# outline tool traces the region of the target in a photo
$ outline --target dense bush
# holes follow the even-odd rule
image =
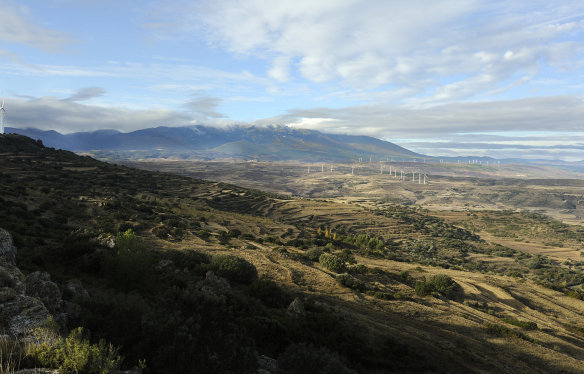
[[[133,290],[139,290],[144,288],[144,280],[148,278],[151,272],[151,266],[153,262],[153,258],[143,245],[139,243],[135,234],[130,229],[124,233],[118,233],[114,251],[105,256],[102,266],[109,285],[119,290],[127,292]]]
[[[155,236],[161,239],[167,239],[169,235],[168,230],[165,228],[159,228],[161,229],[157,229],[155,233]]]
[[[357,374],[357,372],[348,368],[344,360],[335,353],[332,353],[325,348],[318,349],[313,346],[308,346],[303,343],[290,345],[286,351],[278,358],[278,374]]]
[[[242,234],[240,230],[236,229],[231,229],[227,232],[227,236],[232,237],[237,237],[241,235]]]
[[[229,373],[254,373],[258,366],[254,341],[247,336],[235,318],[226,298],[212,293],[189,288],[184,290],[173,288],[161,295],[143,318],[144,346],[149,358],[147,364],[152,373],[162,374]]]
[[[320,256],[323,254],[322,250],[321,250],[317,248],[312,248],[305,252],[304,255],[307,258],[312,261],[319,261]]]
[[[457,285],[451,277],[447,275],[443,274],[436,274],[427,280],[423,280],[416,283],[415,289],[415,293],[419,296],[425,296],[434,292],[438,292],[444,295],[448,296],[452,296],[456,289]]]
[[[537,341],[525,335],[518,331],[510,329],[504,326],[493,323],[488,322],[484,322],[483,325],[491,331],[504,336],[517,338],[528,341],[533,343],[537,343]]]
[[[360,292],[364,292],[366,288],[365,284],[356,278],[347,273],[343,273],[345,274],[340,274],[335,277],[336,282],[340,284]]]
[[[252,297],[260,300],[265,305],[270,308],[280,308],[287,307],[292,300],[285,292],[272,281],[270,280],[259,279],[250,285],[247,291],[247,294]]]
[[[27,358],[27,366],[33,366],[56,369],[63,374],[71,373],[100,374],[117,373],[120,367],[122,358],[117,355],[117,350],[111,345],[106,344],[105,340],[100,340],[98,344],[90,344],[89,340],[83,338],[83,328],[74,329],[67,338],[63,338],[56,335],[46,340],[47,335],[52,333],[45,331],[39,331],[43,329],[38,327],[35,332],[36,338],[43,342],[33,349],[29,354]]]
[[[334,272],[339,273],[346,271],[345,262],[340,258],[335,255],[324,253],[319,257],[319,262],[321,266],[325,268]]]
[[[257,270],[254,265],[243,259],[229,254],[219,254],[212,257],[211,264],[216,270],[217,275],[224,277],[236,282],[246,284],[251,284],[258,276]]]
[[[352,264],[356,263],[355,257],[354,256],[351,251],[352,250],[347,249],[343,249],[341,252],[336,254],[336,256],[343,260],[343,261],[347,263]]]
[[[454,291],[457,285],[451,277],[447,275],[443,274],[437,274],[433,276],[427,281],[436,291],[441,293],[447,295]]]
[[[527,322],[520,321],[516,319],[510,318],[503,318],[502,321],[506,323],[530,330],[537,330],[539,329],[537,323],[531,321]]]

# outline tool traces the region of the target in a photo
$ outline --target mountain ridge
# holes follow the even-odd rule
[[[225,154],[245,158],[268,158],[272,160],[286,160],[295,159],[336,161],[360,158],[385,158],[394,157],[421,158],[425,156],[389,142],[366,136],[326,134],[316,130],[298,129],[276,125],[264,127],[248,126],[236,126],[225,128],[219,128],[200,125],[184,127],[169,127],[163,126],[138,130],[127,133],[122,133],[116,130],[101,130],[90,132],[79,132],[68,134],[61,134],[53,130],[45,131],[32,128],[25,129],[7,128],[7,132],[12,132],[41,140],[46,146],[64,149],[77,152],[99,150],[126,151],[141,151],[158,150],[183,152],[188,151],[207,154],[212,158],[215,153]]]

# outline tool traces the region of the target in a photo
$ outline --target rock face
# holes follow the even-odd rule
[[[62,298],[62,294],[58,286],[54,283],[50,281],[50,274],[38,271],[28,275],[26,278],[26,295],[29,296],[39,298],[48,310],[52,312],[56,311],[59,307],[60,302]]]
[[[62,293],[58,286],[51,281],[49,273],[37,272],[25,276],[15,265],[16,251],[10,233],[0,228],[0,334],[5,333],[11,335],[22,336],[30,334],[35,328],[43,323],[47,318],[52,316],[65,332],[68,319],[79,317],[80,308],[78,305],[62,300]],[[80,280],[73,280],[66,283],[67,289],[72,288],[72,292],[82,298],[90,297],[82,286]]]
[[[2,316],[0,330],[13,335],[23,335],[29,333],[33,329],[44,321],[51,315],[40,299],[28,296],[26,296],[26,278],[15,265],[16,249],[13,244],[12,237],[7,231],[0,229],[0,313]]]
[[[6,230],[0,229],[0,258],[3,258],[7,262],[15,266],[16,252],[16,248],[13,244],[13,240],[11,235]]]
[[[307,318],[306,317],[306,313],[304,308],[304,304],[302,302],[299,298],[296,298],[290,305],[287,310],[286,312],[286,316],[290,318],[303,319]]]

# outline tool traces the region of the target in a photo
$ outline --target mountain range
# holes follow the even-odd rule
[[[102,150],[117,151],[132,151],[142,155],[146,153],[170,155],[179,153],[184,156],[189,154],[208,159],[231,157],[269,161],[284,160],[321,161],[338,161],[362,158],[421,158],[426,157],[395,144],[368,136],[325,134],[315,130],[298,129],[277,125],[264,127],[248,126],[237,126],[226,128],[220,128],[199,125],[186,127],[163,127],[149,128],[126,133],[122,133],[116,130],[103,130],[65,134],[54,131],[44,131],[32,128],[24,129],[6,128],[6,133],[15,133],[41,140],[45,146],[69,150],[77,152]]]
[[[490,157],[470,156],[429,156],[417,153],[390,142],[367,136],[338,134],[326,134],[316,130],[300,129],[281,125],[259,126],[236,126],[220,128],[201,125],[182,127],[164,127],[148,128],[126,133],[115,130],[103,130],[62,134],[53,130],[46,131],[33,128],[22,129],[7,127],[5,132],[24,135],[36,140],[40,139],[45,146],[77,152],[87,152],[102,160],[139,160],[160,158],[186,160],[285,161],[318,162],[344,162],[361,158],[364,161],[381,159],[385,160],[408,161],[415,159],[424,159],[430,162],[467,163],[473,159],[484,164],[497,162],[506,163],[545,165],[578,172],[584,172],[584,162],[567,162],[559,160],[495,159]]]

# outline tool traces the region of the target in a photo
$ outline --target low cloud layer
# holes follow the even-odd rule
[[[24,128],[37,128],[43,130],[55,130],[62,133],[90,131],[101,129],[115,129],[125,132],[145,128],[163,126],[184,126],[192,124],[193,120],[188,114],[165,109],[135,110],[120,108],[106,108],[94,105],[87,105],[79,103],[74,100],[64,100],[52,97],[41,97],[43,98],[20,99],[12,99],[6,102],[6,107],[10,109],[5,118],[5,125],[9,127]]]
[[[200,94],[184,102],[180,111],[163,109],[135,110],[120,108],[107,108],[78,102],[82,100],[98,97],[104,93],[101,89],[93,87],[78,91],[65,100],[52,97],[12,99],[6,103],[10,110],[6,120],[6,126],[22,128],[33,127],[45,130],[53,129],[64,133],[102,129],[115,129],[126,132],[144,128],[162,126],[186,126],[196,124],[222,126],[235,124],[254,125],[284,124],[299,128],[309,128],[328,133],[361,134],[396,142],[409,149],[431,155],[458,155],[469,154],[486,155],[495,151],[508,157],[581,159],[580,155],[584,147],[584,136],[581,132],[581,120],[584,116],[584,102],[576,97],[557,97],[525,99],[506,101],[450,104],[424,109],[406,109],[398,107],[372,106],[356,106],[338,109],[330,108],[317,108],[309,110],[289,110],[286,115],[258,120],[252,123],[236,122],[226,118],[216,110],[221,101],[217,98]],[[518,133],[536,133],[531,136],[514,137]]]

